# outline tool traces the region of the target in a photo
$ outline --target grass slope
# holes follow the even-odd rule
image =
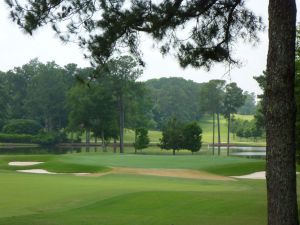
[[[176,224],[180,225],[193,224],[238,224],[264,224],[266,215],[265,208],[265,199],[264,182],[260,181],[249,182],[245,181],[238,182],[234,181],[221,182],[217,181],[201,181],[185,179],[152,177],[148,176],[118,175],[110,175],[96,178],[86,177],[77,177],[65,175],[37,175],[6,173],[1,175],[2,184],[1,187],[0,224],[12,225],[65,224],[75,225],[84,224],[97,224],[116,225],[127,224],[136,225],[140,224],[151,225]]]
[[[111,167],[170,168],[180,168],[200,170],[226,175],[237,175],[264,170],[265,161],[233,157],[218,157],[198,155],[191,156],[185,155],[178,156],[118,154],[104,153],[86,153],[59,155],[38,155],[0,156],[0,197],[1,201],[0,208],[0,224],[9,225],[92,225],[96,224],[115,225],[195,225],[199,224],[214,225],[231,225],[250,224],[261,225],[266,224],[266,199],[265,182],[261,180],[212,181],[123,174],[111,174],[100,177],[81,177],[65,174],[57,175],[24,174],[13,172],[17,168],[6,165],[10,161],[44,161],[45,163],[34,167],[39,168],[43,165],[47,169],[53,169],[57,171],[85,172],[90,171],[106,171]]]

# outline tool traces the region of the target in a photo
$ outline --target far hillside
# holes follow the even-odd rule
[[[175,117],[180,120],[187,121],[199,120],[201,116],[201,107],[199,99],[200,91],[202,84],[190,80],[186,80],[182,78],[176,77],[170,78],[151,79],[145,82],[146,87],[149,89],[152,101],[153,101],[153,120],[157,123],[156,128],[160,129],[163,124],[165,120],[171,117]]]

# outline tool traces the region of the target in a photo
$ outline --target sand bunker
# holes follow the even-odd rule
[[[8,165],[13,166],[30,166],[40,164],[45,162],[26,162],[16,161],[12,161],[14,162],[9,162]]]
[[[247,179],[259,179],[263,180],[266,179],[266,172],[264,171],[259,171],[261,172],[257,172],[246,175],[238,176],[231,176],[232,178]],[[299,174],[299,172],[295,173],[298,174]]]
[[[17,170],[17,172],[29,173],[42,174],[57,174],[57,173],[46,171],[48,170],[40,169],[30,169],[26,170]]]
[[[184,178],[193,179],[214,180],[235,180],[229,177],[221,176],[201,171],[192,170],[184,169],[155,169],[133,168],[124,168],[116,167],[111,170],[112,171],[105,173],[101,173],[91,174],[88,176],[101,176],[109,174],[126,174],[145,175],[158,176],[169,177]]]
[[[259,172],[255,172],[247,175],[237,176],[231,176],[232,178],[247,179],[262,179],[260,180],[266,179],[266,175],[265,171],[261,171]]]
[[[79,176],[85,176],[91,174],[89,173],[58,173],[52,172],[42,169],[29,169],[27,170],[17,170],[17,172],[27,173],[42,174],[69,174]]]

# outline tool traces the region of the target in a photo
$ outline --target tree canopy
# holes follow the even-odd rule
[[[81,1],[73,0],[61,0],[57,1],[39,0],[27,1],[23,4],[16,0],[5,0],[11,10],[11,18],[28,33],[32,34],[37,28],[49,23],[63,40],[77,40],[80,46],[88,50],[87,54],[97,63],[101,64],[111,57],[115,52],[124,49],[124,46],[143,64],[139,47],[140,33],[144,31],[160,42],[160,51],[165,54],[173,50],[182,67],[190,66],[197,67],[204,66],[208,68],[215,62],[222,62],[227,61],[233,63],[238,61],[232,57],[231,49],[239,38],[249,41],[254,41],[258,40],[257,31],[264,29],[261,19],[245,6],[245,0],[177,0],[173,1],[165,0],[156,2],[144,0],[124,1],[113,1],[107,0],[95,1],[85,0]],[[186,31],[187,37],[182,36],[182,28]]]

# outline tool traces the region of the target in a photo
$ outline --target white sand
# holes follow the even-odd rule
[[[28,166],[40,164],[45,162],[27,162],[13,161],[14,162],[9,162],[8,165],[13,166]]]
[[[266,179],[266,172],[264,171],[260,171],[262,172],[257,172],[246,175],[240,176],[231,176],[232,178],[247,179]],[[299,172],[296,172],[296,174],[300,174]]]
[[[257,172],[246,175],[240,176],[231,176],[232,178],[247,179],[265,179],[266,174],[265,171],[259,171],[261,172]]]
[[[17,170],[17,172],[29,173],[42,174],[58,174],[56,173],[50,172],[46,170],[42,169],[31,169],[27,170]]]
[[[26,170],[17,170],[17,172],[27,173],[42,174],[69,174],[77,176],[85,176],[91,174],[89,173],[60,173],[50,172],[46,170],[42,169],[30,169]]]

